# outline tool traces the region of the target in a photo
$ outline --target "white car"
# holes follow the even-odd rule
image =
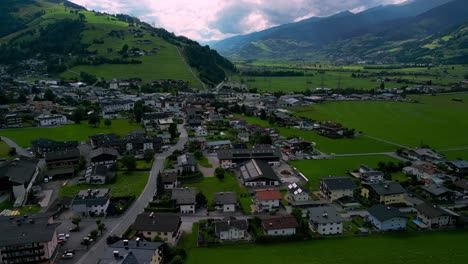
[[[62,257],[64,259],[70,259],[74,257],[74,253],[70,252],[63,254]]]

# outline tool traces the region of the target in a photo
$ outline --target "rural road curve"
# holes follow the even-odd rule
[[[25,149],[21,147],[15,142],[8,138],[3,136],[1,136],[2,141],[3,141],[11,148],[15,148],[18,154],[24,156],[28,157],[32,157],[32,155]]]
[[[176,150],[183,150],[184,146],[188,140],[188,136],[183,123],[177,126],[180,136],[177,144],[167,151],[159,154],[155,154],[155,160],[152,167],[149,178],[144,190],[138,198],[120,219],[113,226],[107,226],[108,231],[93,245],[83,257],[79,259],[76,263],[91,264],[98,263],[107,247],[106,241],[107,237],[114,235],[121,236],[134,221],[139,213],[142,213],[148,202],[152,200],[156,192],[156,183],[158,174],[164,167],[164,159],[169,156]]]

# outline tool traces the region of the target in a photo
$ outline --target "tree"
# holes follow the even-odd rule
[[[73,223],[76,227],[80,228],[79,227],[81,221],[81,217],[79,216],[77,216],[72,219],[72,225]]]
[[[194,156],[197,160],[202,158],[203,156],[203,152],[199,149],[194,152]]]
[[[96,127],[98,126],[100,122],[100,118],[98,114],[97,113],[93,113],[89,116],[88,120],[88,124],[92,125],[92,126]]]
[[[225,175],[225,169],[221,168],[223,167],[219,167],[215,169],[215,173],[217,178],[221,180],[224,179]]]
[[[8,154],[11,158],[12,157],[17,155],[17,151],[16,148],[12,147],[11,147],[8,152]]]
[[[385,83],[382,81],[380,85],[380,88],[383,89],[385,88]]]
[[[171,136],[171,139],[173,139],[177,137],[177,125],[175,123],[171,123],[173,124],[170,124],[169,128],[169,132]]]
[[[106,119],[104,120],[104,124],[106,127],[110,127],[112,125],[112,121],[110,119]]]
[[[144,158],[145,162],[149,163],[154,157],[155,153],[155,152],[151,150],[148,150],[144,152]]]
[[[129,48],[130,47],[126,44],[124,44],[121,49],[120,53],[123,55],[126,54]]]
[[[156,194],[159,196],[163,194],[164,194],[164,185],[162,181],[161,173],[158,173],[158,175],[156,181]]]
[[[198,192],[196,195],[196,203],[199,205],[206,205],[207,203],[207,199],[205,195],[201,192]]]
[[[292,209],[291,215],[295,217],[298,222],[301,223],[302,221],[302,210],[299,208],[295,207],[294,209],[293,207],[293,211]]]
[[[96,222],[97,226],[97,229],[99,230],[101,237],[103,233],[103,232],[105,229],[105,225],[101,220],[97,220]]]
[[[51,91],[53,90],[47,89],[46,89],[44,93],[44,99],[48,101],[55,101],[55,94]]]
[[[86,250],[90,249],[89,248],[89,246],[91,243],[89,239],[83,239],[82,244],[86,246]]]
[[[141,122],[141,118],[142,118],[144,112],[144,108],[143,101],[139,101],[135,103],[134,107],[133,112],[135,119],[136,122],[139,123]]]
[[[260,119],[265,120],[267,119],[267,117],[265,109],[262,109],[260,113]]]
[[[86,112],[84,108],[80,106],[73,111],[71,116],[71,120],[75,122],[75,124],[80,124],[80,121],[83,120],[86,114]]]
[[[131,155],[126,155],[121,159],[121,163],[126,167],[128,171],[132,171],[136,169],[136,161],[135,156]]]
[[[192,140],[194,141],[189,141],[188,144],[188,151],[190,152],[194,152],[199,149],[200,149],[200,142],[197,140]]]
[[[94,241],[97,237],[99,233],[98,230],[92,230],[90,233],[90,237],[94,239]]]

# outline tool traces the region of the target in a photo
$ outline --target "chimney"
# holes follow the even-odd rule
[[[136,246],[139,247],[140,245],[140,239],[138,236],[136,239]]]
[[[123,240],[123,242],[124,246],[128,246],[128,240]]]
[[[120,258],[119,253],[119,251],[113,251],[113,254],[116,259],[119,259]]]

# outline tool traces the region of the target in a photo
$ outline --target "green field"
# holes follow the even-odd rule
[[[326,160],[309,160],[293,161],[289,163],[295,167],[305,175],[309,180],[309,185],[312,190],[318,190],[319,184],[319,179],[331,176],[346,176],[348,172],[351,172],[358,169],[361,164],[369,165],[372,168],[376,168],[379,161],[399,163],[397,162],[399,161],[384,155],[375,155],[371,156],[342,157]]]
[[[112,124],[109,128],[102,124],[96,128],[91,126],[86,123],[69,125],[65,125],[60,127],[44,128],[34,128],[14,129],[0,130],[0,135],[7,137],[14,141],[19,145],[25,147],[30,146],[32,141],[39,138],[47,138],[59,141],[71,141],[76,140],[80,142],[87,141],[89,136],[102,133],[114,133],[122,136],[130,132],[141,129],[140,125],[135,123],[130,124],[127,120],[112,120]]]
[[[259,118],[236,115],[238,117],[245,119],[247,123],[260,125],[264,127],[269,127],[278,129],[281,135],[285,137],[289,137],[298,136],[308,141],[317,143],[316,148],[323,152],[328,153],[342,154],[361,153],[388,152],[394,151],[398,148],[392,145],[364,137],[357,137],[350,139],[332,139],[318,135],[315,131],[309,131],[277,126],[268,124],[268,122]]]
[[[5,142],[1,141],[0,142],[0,158],[9,158],[9,157],[8,153],[10,148],[9,147]]]
[[[463,159],[468,161],[468,149],[466,150],[459,150],[453,151],[439,152],[442,154],[448,159],[451,160],[459,159]]]
[[[225,173],[225,178],[221,180],[216,177],[212,177],[204,178],[201,182],[192,184],[188,184],[184,186],[197,188],[197,191],[201,191],[206,197],[210,206],[213,202],[213,193],[218,192],[236,192],[238,195],[239,205],[243,208],[244,212],[250,212],[251,199],[248,192],[245,188],[240,186],[235,176],[229,173]],[[240,197],[241,194],[247,197]]]
[[[322,104],[309,107],[293,109],[297,115],[321,121],[331,120],[339,122],[350,128],[354,128],[358,131],[362,131],[368,135],[387,140],[411,147],[415,147],[426,144],[436,149],[442,149],[462,147],[468,146],[468,120],[466,116],[468,109],[468,94],[453,94],[449,95],[429,96],[411,96],[411,98],[419,101],[419,103],[407,103],[384,101],[370,101],[336,102]],[[464,102],[453,102],[453,98],[462,99]]]
[[[466,243],[468,235],[466,231],[426,233],[414,234],[397,234],[377,235],[369,237],[355,237],[319,240],[292,243],[276,244],[227,246],[220,248],[194,248],[189,251],[187,264],[210,263],[223,263],[227,264],[248,263],[264,264],[285,263],[316,263],[339,264],[360,263],[399,264],[403,263],[412,264],[424,263],[429,264],[457,264],[465,262],[468,257],[468,250],[466,250]]]
[[[114,184],[96,185],[83,184],[68,186],[63,186],[60,191],[60,195],[65,196],[75,196],[78,191],[93,188],[112,188],[112,196],[114,197],[133,196],[138,197],[146,186],[149,176],[149,172],[132,172],[128,174],[123,172],[119,172],[116,178],[116,180]]]

